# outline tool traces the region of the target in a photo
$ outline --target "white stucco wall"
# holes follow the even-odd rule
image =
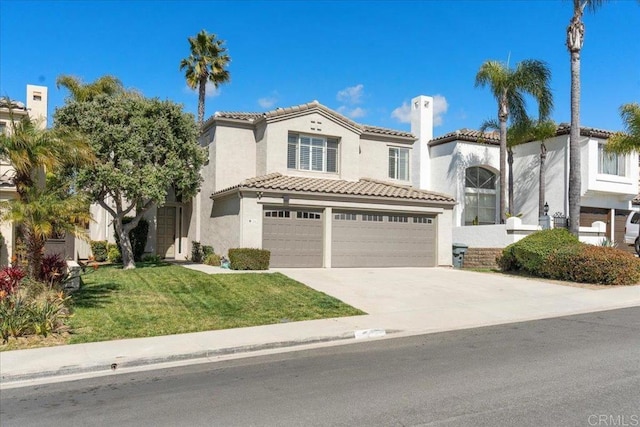
[[[430,174],[431,190],[436,192],[443,193],[453,196],[457,202],[453,212],[453,226],[463,225],[465,172],[467,168],[477,166],[484,166],[497,174],[499,169],[499,147],[491,145],[457,141],[450,142],[430,147]],[[499,188],[495,191],[499,192]]]
[[[581,206],[615,209],[631,209],[630,201],[638,192],[638,164],[636,155],[626,156],[626,177],[598,174],[598,145],[601,139],[582,137],[581,152]],[[540,155],[540,142],[535,141],[514,147],[514,211],[522,216],[523,222],[533,224],[538,222],[539,169]],[[558,212],[568,216],[568,168],[569,156],[567,135],[561,135],[545,141],[547,152],[545,178],[545,201],[549,204],[551,216]]]

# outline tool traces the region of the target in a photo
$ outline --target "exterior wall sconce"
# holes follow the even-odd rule
[[[549,210],[549,206],[547,202],[545,202],[544,207],[544,214],[545,216],[548,215]]]

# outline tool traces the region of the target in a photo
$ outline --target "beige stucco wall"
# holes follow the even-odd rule
[[[270,122],[264,135],[264,141],[267,145],[266,152],[265,173],[278,172],[287,175],[342,179],[355,181],[361,177],[359,152],[360,146],[360,138],[356,132],[333,120],[317,112],[313,112],[305,115],[280,121]],[[339,139],[339,163],[338,174],[293,170],[287,168],[287,145],[289,132],[315,136],[332,137]]]
[[[203,176],[207,179],[214,173],[214,184],[213,189],[208,185],[202,190],[208,190],[218,191],[239,184],[242,180],[256,176],[256,145],[253,130],[245,127],[225,126],[216,126],[213,142],[210,146],[210,162]]]
[[[208,218],[202,224],[201,244],[205,245],[213,246],[215,253],[227,256],[229,248],[241,247],[240,240],[241,236],[240,229],[240,210],[241,200],[236,193],[229,196],[215,200],[215,203],[210,199],[203,198],[203,212],[207,212]]]
[[[362,137],[360,141],[361,152],[359,161],[360,163],[360,176],[383,181],[391,182],[403,185],[411,185],[412,167],[413,162],[412,158],[413,154],[413,142],[406,143],[399,141],[387,139],[375,139]],[[405,148],[409,148],[409,171],[407,180],[397,180],[389,178],[389,147]]]

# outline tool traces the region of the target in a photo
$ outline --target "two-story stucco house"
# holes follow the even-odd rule
[[[463,129],[434,138],[428,142],[429,158],[423,165],[423,173],[430,175],[430,189],[452,195],[457,201],[453,214],[454,227],[476,224],[496,224],[499,219],[498,205],[499,183],[499,137],[497,133],[481,133],[473,130]],[[584,127],[581,130],[581,226],[590,226],[595,220],[607,223],[607,238],[619,243],[623,242],[625,220],[632,207],[632,201],[638,194],[638,180],[639,172],[637,155],[618,155],[604,151],[605,142],[614,132]],[[514,213],[521,215],[524,224],[538,224],[538,202],[541,141],[532,141],[513,148]],[[569,149],[569,124],[560,124],[554,137],[545,141],[546,150],[545,199],[549,206],[551,215],[558,213],[568,217]]]
[[[188,233],[190,238],[212,246],[220,254],[234,247],[255,247],[271,250],[271,266],[338,267],[432,266],[451,264],[451,229],[454,200],[451,196],[411,187],[412,180],[420,178],[416,138],[411,133],[359,124],[315,101],[307,104],[260,113],[219,112],[205,122],[202,138],[209,151],[209,160],[202,172],[204,179],[200,197],[194,202]]]
[[[16,101],[0,100],[0,133],[5,134],[11,133],[13,127],[12,122],[16,123],[24,118],[28,117],[34,120],[37,125],[42,129],[46,128],[47,112],[47,87],[32,85],[27,85],[26,94],[26,104],[21,102]],[[16,189],[13,182],[14,170],[10,163],[6,159],[0,158],[0,201],[10,200],[16,198]],[[3,240],[0,245],[0,266],[6,266],[9,262],[12,255],[15,238],[13,224],[5,222],[0,223],[0,231]]]

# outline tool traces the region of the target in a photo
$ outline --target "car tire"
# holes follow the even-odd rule
[[[640,238],[636,238],[634,246],[635,251],[640,257]]]

